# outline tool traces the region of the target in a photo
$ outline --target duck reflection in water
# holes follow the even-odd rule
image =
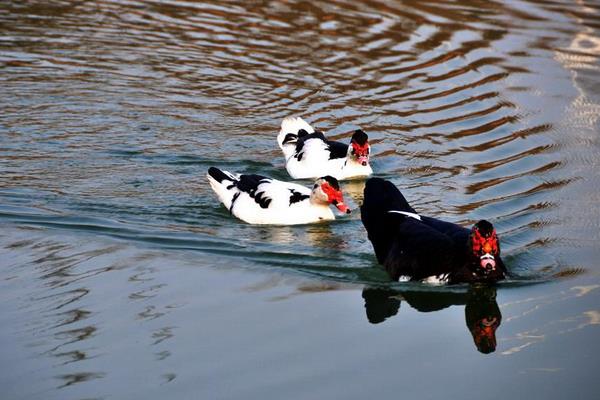
[[[496,338],[495,333],[501,323],[502,316],[496,300],[496,289],[492,287],[480,286],[471,286],[467,293],[418,291],[401,291],[385,288],[365,288],[362,294],[365,304],[367,319],[373,324],[380,323],[397,314],[402,300],[418,311],[423,312],[429,312],[438,311],[453,305],[465,305],[465,318],[467,327],[479,352],[486,354],[494,352],[496,348]]]

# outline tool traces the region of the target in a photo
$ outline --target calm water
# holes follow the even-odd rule
[[[3,1],[0,5],[0,348],[0,398],[5,399],[176,399],[460,398],[596,398],[599,394],[600,284],[600,2],[574,0],[534,1],[330,1],[324,2],[52,1]],[[301,115],[333,137],[344,140],[359,126],[371,135],[375,173],[396,183],[420,212],[465,224],[487,217],[497,226],[512,279],[492,289],[445,288],[389,283],[376,262],[357,211],[330,224],[293,227],[254,227],[233,220],[216,201],[204,177],[210,165],[288,179],[276,141],[280,120],[291,114]],[[343,184],[353,209],[360,204],[364,181]],[[494,321],[495,336],[478,331],[483,317]]]

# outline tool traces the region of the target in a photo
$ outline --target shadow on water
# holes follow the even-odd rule
[[[496,331],[502,322],[502,316],[496,300],[496,288],[492,287],[472,286],[466,291],[454,291],[398,290],[386,288],[365,288],[362,293],[365,304],[366,316],[370,323],[375,324],[382,323],[386,320],[397,315],[403,301],[417,311],[425,313],[432,313],[456,305],[465,305],[465,322],[468,330],[472,336],[475,346],[479,352],[486,354],[496,351]]]

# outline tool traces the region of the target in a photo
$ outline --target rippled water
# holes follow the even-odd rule
[[[600,389],[594,374],[598,367],[600,198],[600,2],[566,1],[493,1],[236,2],[140,1],[10,1],[0,4],[0,327],[0,388],[7,398],[243,398],[404,397],[532,397],[536,398],[595,397]],[[359,126],[371,136],[375,174],[395,182],[419,212],[466,224],[485,217],[496,224],[512,278],[492,292],[390,284],[375,260],[357,211],[328,224],[288,227],[256,227],[234,221],[213,195],[204,177],[209,166],[288,179],[276,138],[282,118],[299,114],[335,139],[345,140]],[[474,326],[481,314],[497,316],[496,346],[491,353],[477,345]],[[354,209],[360,204],[364,182],[354,181],[342,185]],[[427,379],[439,383],[434,387],[414,385]]]

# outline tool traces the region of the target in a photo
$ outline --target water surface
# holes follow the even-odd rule
[[[597,397],[600,388],[595,373],[598,368],[600,197],[600,2],[465,1],[265,2],[104,1],[9,1],[0,5],[0,323],[0,390],[7,399],[160,398],[361,398],[375,394],[383,398],[523,398]],[[442,288],[390,283],[374,258],[357,210],[331,223],[290,227],[255,227],[233,220],[212,194],[204,176],[209,166],[288,179],[275,138],[282,118],[299,114],[334,139],[345,140],[359,126],[371,136],[375,174],[395,182],[419,212],[467,225],[483,217],[495,223],[512,277],[495,289]],[[364,182],[354,181],[342,185],[353,208],[360,206]],[[493,326],[495,341],[482,325],[483,318]]]

